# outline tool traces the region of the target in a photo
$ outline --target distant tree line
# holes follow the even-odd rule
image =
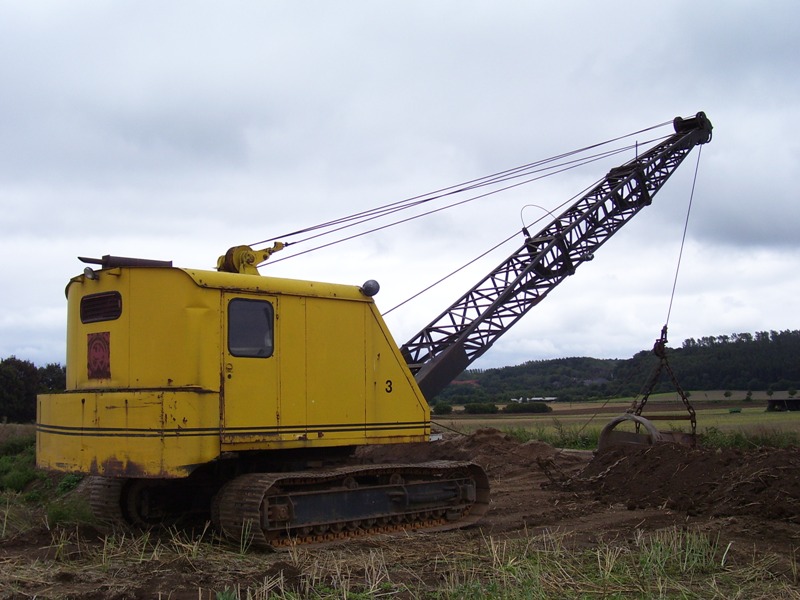
[[[609,393],[608,384],[614,380],[615,369],[623,361],[618,359],[599,359],[583,357],[573,357],[548,360],[532,361],[519,365],[493,369],[469,370],[462,374],[436,397],[437,402],[460,404],[508,403],[511,398],[538,396],[554,396],[561,400],[568,400],[601,397]]]
[[[579,357],[534,361],[510,367],[466,371],[436,397],[436,402],[461,404],[472,403],[504,403],[515,397],[540,396],[555,396],[560,401],[567,401],[632,396],[639,394],[660,360],[648,349],[638,353],[628,360]],[[679,348],[668,347],[667,358],[684,390],[744,390],[749,391],[796,390],[800,388],[800,330],[745,333],[686,339]],[[672,383],[663,376],[654,392],[673,391]]]
[[[0,360],[0,422],[15,422],[20,423],[33,422],[36,417],[36,397],[38,393],[45,393],[64,390],[66,386],[66,369],[61,365],[52,363],[42,367],[36,367],[32,362],[12,357]]]
[[[560,401],[612,398],[622,396],[634,396],[640,392],[659,360],[649,351],[641,351],[629,359],[602,359],[575,357],[527,362],[521,365],[492,369],[468,370],[441,392],[432,403],[444,404],[477,405],[506,404],[511,398],[554,396]],[[680,348],[667,348],[668,359],[682,387],[690,391],[719,390],[771,391],[780,390],[795,392],[800,388],[800,330],[743,333],[686,339]],[[35,420],[36,394],[65,390],[66,368],[56,363],[37,368],[33,363],[13,357],[0,360],[0,421],[29,422]],[[663,377],[655,391],[672,391],[672,383]]]
[[[719,389],[757,391],[788,390],[797,389],[800,384],[800,331],[794,330],[762,331],[754,334],[742,333],[697,339],[691,338],[684,341],[682,347],[669,352],[668,359],[683,388],[689,390],[708,390]],[[615,375],[620,382],[632,377],[653,360],[652,353],[642,352],[625,362],[616,370]],[[665,381],[660,389],[670,389]]]

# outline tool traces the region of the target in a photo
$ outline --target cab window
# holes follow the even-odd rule
[[[243,299],[234,299],[229,302],[228,309],[228,349],[231,355],[239,357],[268,357],[273,354],[274,344],[274,309],[270,302],[257,300]]]

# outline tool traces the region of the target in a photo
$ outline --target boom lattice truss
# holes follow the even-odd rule
[[[674,134],[638,157],[610,171],[602,181],[536,234],[525,238],[524,244],[444,312],[402,346],[401,351],[426,398],[432,398],[492,346],[494,342],[581,264],[592,259],[596,250],[643,208],[651,203],[653,197],[695,146],[710,142],[712,125],[703,112],[693,118],[674,120]]]

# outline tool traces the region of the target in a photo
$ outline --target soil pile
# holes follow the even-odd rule
[[[537,468],[538,463],[551,462],[561,451],[543,442],[533,441],[521,444],[508,435],[496,429],[485,428],[468,435],[454,435],[440,441],[423,443],[374,446],[359,449],[357,455],[363,462],[380,463],[415,463],[439,460],[470,461],[479,464],[492,476],[507,476]]]
[[[731,449],[715,450],[692,448],[671,444],[659,444],[651,447],[615,447],[597,455],[581,474],[566,486],[573,491],[590,491],[596,499],[610,504],[623,503],[629,508],[664,508],[684,512],[692,516],[718,516],[752,515],[763,519],[780,520],[800,523],[800,448],[745,451]]]

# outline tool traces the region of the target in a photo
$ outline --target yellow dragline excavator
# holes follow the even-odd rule
[[[177,268],[169,262],[109,256],[82,260],[91,265],[67,284],[67,390],[37,397],[37,465],[44,470],[92,475],[91,506],[99,519],[145,526],[192,514],[211,519],[219,533],[238,543],[245,538],[255,546],[276,547],[408,529],[444,530],[476,523],[487,510],[490,494],[486,473],[476,463],[443,461],[414,464],[364,465],[351,458],[356,446],[429,441],[432,434],[428,401],[479,356],[645,206],[694,147],[711,140],[712,125],[703,113],[674,120],[674,132],[647,151],[617,168],[534,236],[526,231],[523,245],[402,347],[395,343],[375,303],[376,283],[369,280],[362,287],[260,276],[256,267],[281,245],[263,251],[237,246],[220,258],[217,272]]]

